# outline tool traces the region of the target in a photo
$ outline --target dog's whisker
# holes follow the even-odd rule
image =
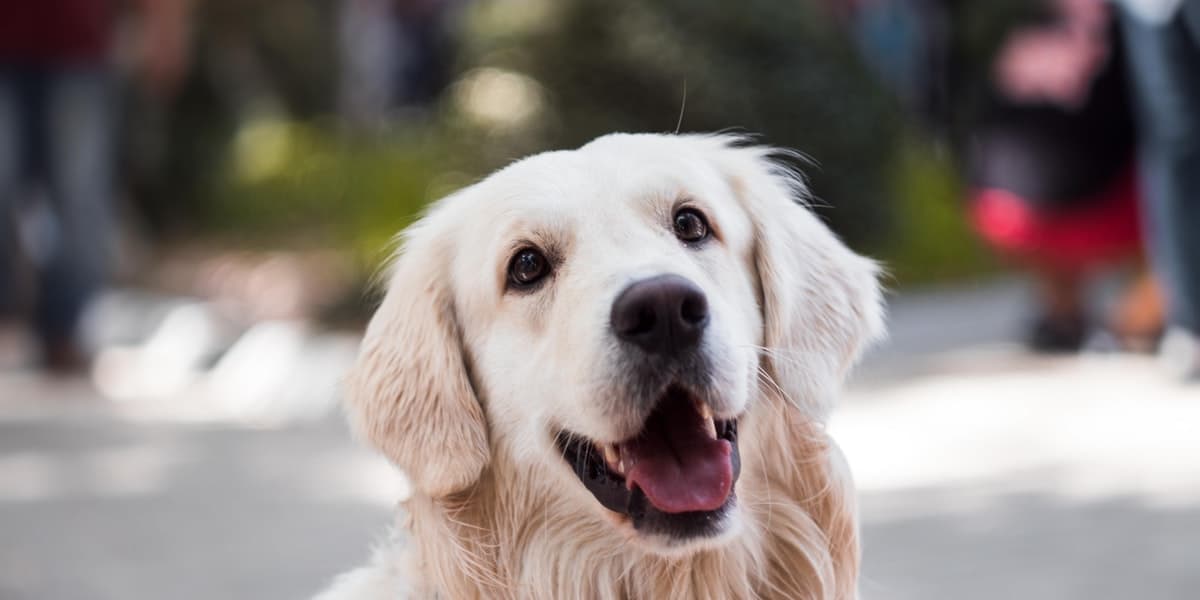
[[[827,358],[825,354],[818,352],[805,351],[793,349],[774,348],[756,345],[745,344],[737,346],[740,348],[752,349],[761,354],[774,358],[778,357],[792,359],[794,360],[808,358],[819,358],[823,360]]]
[[[778,394],[783,399],[787,400],[789,396],[785,390],[775,381],[774,377],[761,366],[757,366],[757,372],[759,381],[766,385]]]

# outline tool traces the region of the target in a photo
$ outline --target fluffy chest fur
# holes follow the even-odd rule
[[[794,417],[747,424],[747,438],[763,440],[747,452],[747,470],[739,491],[744,497],[759,499],[747,506],[743,533],[732,543],[674,559],[644,552],[603,519],[591,514],[581,515],[576,504],[564,500],[555,480],[530,472],[497,469],[486,472],[477,487],[453,498],[415,497],[407,503],[406,526],[412,533],[405,560],[414,598],[542,599],[587,598],[618,600],[673,598],[713,599],[760,598],[840,600],[853,598],[858,559],[853,498],[840,453],[818,426]],[[786,414],[779,399],[769,399],[774,414]]]

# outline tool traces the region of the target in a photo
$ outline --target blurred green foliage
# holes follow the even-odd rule
[[[219,184],[213,197],[208,225],[244,238],[264,236],[272,243],[302,237],[309,243],[347,246],[363,263],[378,262],[391,237],[414,217],[437,189],[449,191],[465,184],[466,176],[447,170],[448,158],[437,137],[424,133],[412,133],[380,143],[347,141],[330,128],[287,122],[264,122],[245,127],[235,138],[230,158],[223,166]]]
[[[487,67],[524,74],[540,86],[545,110],[527,126],[493,133],[490,142],[507,155],[519,155],[546,148],[570,148],[611,131],[671,132],[680,124],[682,132],[733,130],[762,134],[762,142],[793,148],[813,158],[820,167],[805,169],[822,204],[833,208],[821,212],[851,243],[863,243],[887,228],[889,207],[885,177],[899,123],[897,109],[870,76],[844,35],[811,3],[745,0],[734,6],[722,0],[566,0],[530,0],[518,3],[480,3],[467,21],[465,60],[472,68]],[[495,163],[507,156],[492,156]]]
[[[242,0],[207,0],[193,3],[191,67],[178,96],[167,106],[130,88],[124,96],[126,138],[124,151],[125,173],[139,212],[152,230],[163,235],[204,235],[212,232],[213,223],[227,221],[214,214],[226,204],[219,201],[227,172],[221,168],[231,155],[238,130],[263,115],[306,121],[331,113],[336,94],[335,3],[325,0],[298,0],[286,2],[246,2]]]
[[[435,105],[374,132],[349,132],[332,116],[336,102],[335,12],[331,3],[314,0],[263,5],[214,0],[199,12],[197,69],[170,120],[171,148],[165,182],[152,197],[171,196],[170,209],[147,207],[152,221],[166,232],[230,237],[248,244],[299,243],[350,247],[368,273],[391,238],[431,201],[519,157],[547,149],[574,147],[611,131],[736,131],[760,134],[762,142],[796,149],[812,157],[818,166],[804,166],[818,198],[818,212],[854,247],[884,260],[899,285],[971,275],[993,267],[965,223],[961,183],[952,153],[912,132],[900,108],[869,72],[846,36],[814,2],[743,0],[735,5],[719,0],[483,0],[465,5],[454,21],[459,44],[453,82]],[[956,33],[962,73],[979,74],[1016,4],[989,0],[957,8],[965,17]],[[957,82],[966,92],[978,88],[978,76]]]
[[[890,235],[879,251],[879,258],[884,260],[890,278],[897,284],[911,284],[968,278],[993,272],[998,265],[968,224],[965,216],[964,187],[945,149],[932,146],[910,135],[902,143],[898,159],[891,167],[892,196],[896,215]]]

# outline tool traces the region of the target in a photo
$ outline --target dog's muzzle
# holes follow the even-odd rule
[[[721,530],[721,517],[735,501],[734,486],[740,471],[736,418],[717,418],[702,393],[711,382],[708,364],[701,351],[704,334],[710,320],[709,305],[701,288],[679,275],[661,275],[637,281],[621,292],[612,305],[610,323],[615,337],[624,345],[631,385],[626,408],[636,412],[640,428],[633,436],[615,443],[600,443],[573,432],[557,431],[558,448],[584,486],[606,509],[628,516],[636,529],[644,533],[665,534],[676,540],[714,535]]]

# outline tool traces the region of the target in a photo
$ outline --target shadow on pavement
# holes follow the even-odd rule
[[[1010,598],[1120,600],[1139,598],[1172,599],[1194,598],[1200,586],[1197,545],[1200,535],[1200,507],[1156,506],[1137,496],[1116,497],[1095,501],[1080,501],[1037,493],[1005,494],[983,499],[970,509],[949,510],[943,497],[949,490],[927,490],[914,492],[867,495],[864,500],[865,575],[862,588],[865,597],[911,600],[939,598],[1006,599]],[[870,518],[873,513],[885,513],[897,503],[930,509],[900,516]]]

